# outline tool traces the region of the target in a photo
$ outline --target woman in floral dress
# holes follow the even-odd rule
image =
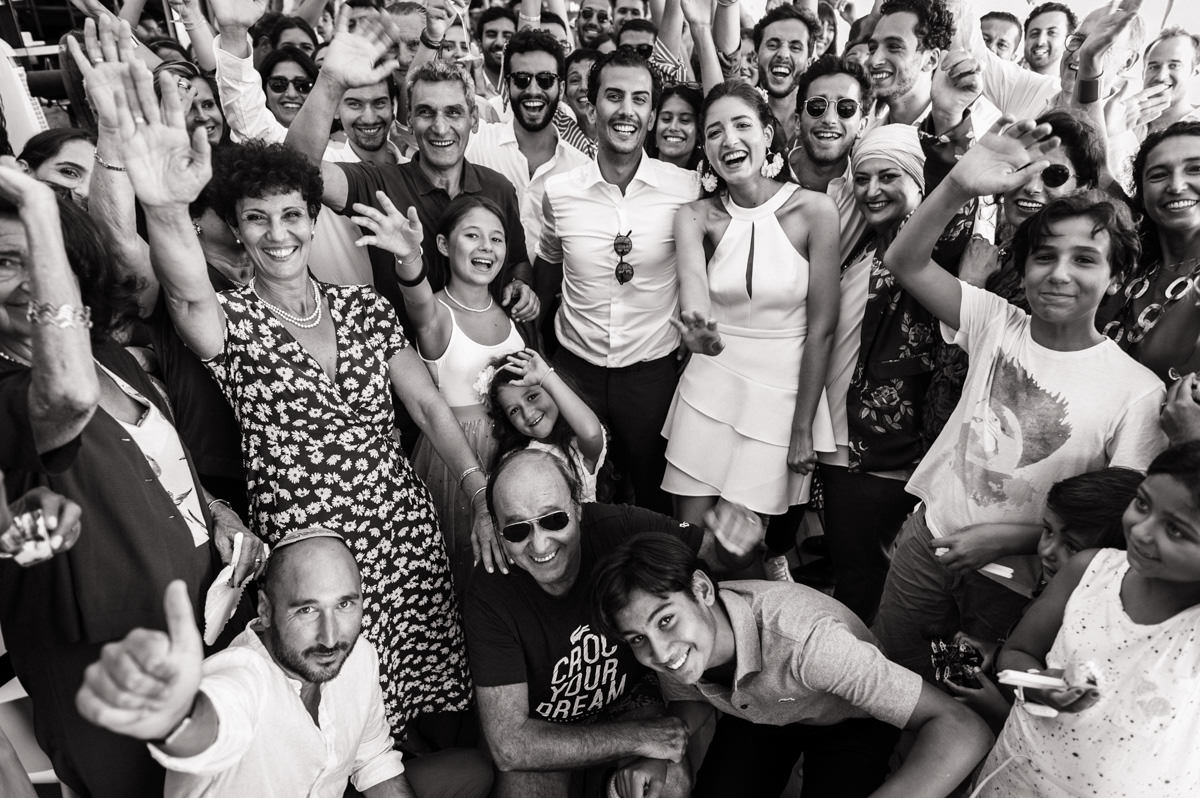
[[[418,715],[465,709],[470,697],[462,631],[449,577],[447,559],[429,494],[412,470],[395,437],[392,388],[449,465],[461,473],[460,486],[475,501],[475,538],[487,542],[494,537],[483,502],[483,473],[458,424],[401,331],[391,306],[368,287],[322,285],[309,275],[308,258],[321,192],[319,172],[284,145],[253,142],[225,149],[215,180],[218,210],[235,231],[255,265],[255,277],[245,286],[216,295],[206,276],[203,255],[187,215],[187,204],[209,180],[207,147],[193,149],[179,116],[167,109],[165,125],[154,109],[142,108],[149,121],[137,123],[125,149],[125,165],[146,213],[156,269],[174,321],[185,342],[207,363],[241,423],[253,531],[271,542],[293,529],[326,526],[344,535],[353,547],[363,575],[364,630],[379,651],[387,714],[398,738]]]

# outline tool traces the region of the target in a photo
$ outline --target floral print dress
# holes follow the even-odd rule
[[[422,713],[465,709],[471,695],[458,607],[452,593],[447,558],[430,495],[411,467],[394,436],[395,422],[387,362],[407,345],[391,305],[368,287],[319,284],[336,330],[337,366],[332,380],[248,286],[218,295],[227,318],[224,352],[207,365],[240,421],[253,531],[272,544],[291,530],[321,525],[339,532],[351,544],[363,576],[364,632],[378,649],[387,716],[398,738],[409,721]]]

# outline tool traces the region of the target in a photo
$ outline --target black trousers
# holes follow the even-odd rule
[[[748,798],[777,798],[786,787],[797,759],[803,754],[801,798],[858,798],[868,796],[883,783],[888,773],[888,762],[900,730],[872,718],[847,720],[830,726],[795,724],[784,726],[757,725],[727,714],[718,723],[693,789],[692,798],[728,798],[733,795]]]
[[[661,487],[665,466],[666,441],[661,433],[678,379],[677,361],[673,355],[620,368],[599,367],[588,362],[561,347],[554,358],[554,366],[565,374],[610,432],[610,452],[614,461],[630,480],[636,505],[668,515],[673,515],[672,501]]]
[[[905,492],[905,482],[851,471],[847,468],[821,464],[819,468],[824,490],[823,520],[835,578],[834,598],[842,602],[869,625],[877,611],[889,565],[886,552],[894,541],[904,521],[918,501],[916,497]]]

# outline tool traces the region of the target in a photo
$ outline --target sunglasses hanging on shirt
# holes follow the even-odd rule
[[[613,246],[614,251],[618,256],[619,260],[614,273],[618,282],[623,285],[629,282],[634,276],[634,269],[632,265],[625,261],[625,257],[631,253],[633,246],[631,236],[632,230],[625,234],[617,234],[614,239]]]

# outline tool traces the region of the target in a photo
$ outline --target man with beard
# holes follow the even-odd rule
[[[1078,24],[1078,20],[1074,12],[1064,4],[1056,2],[1048,2],[1034,8],[1027,17],[1024,27],[1025,35],[1024,66],[1035,73],[1057,78],[1066,38],[1074,32]]]
[[[582,0],[579,12],[575,21],[577,46],[607,51],[615,48],[611,38],[613,30],[613,14],[610,0]]]
[[[506,262],[498,282],[504,291],[497,298],[517,321],[532,320],[538,313],[537,301],[530,286],[532,282],[517,199],[511,183],[495,171],[469,162],[463,156],[476,121],[475,98],[468,78],[459,66],[435,59],[409,72],[409,123],[418,148],[418,155],[410,163],[394,165],[321,162],[324,204],[338,212],[353,213],[356,202],[378,207],[380,190],[400,208],[415,207],[425,231],[424,251],[433,290],[441,290],[448,276],[448,262],[436,246],[438,219],[452,199],[463,193],[479,194],[493,200],[501,208],[508,245]],[[324,148],[322,131],[328,130],[338,101],[349,88],[375,84],[396,65],[385,57],[394,42],[395,30],[386,17],[360,20],[353,31],[340,29],[329,46],[324,65],[308,99],[288,133],[287,144],[318,163]],[[370,252],[375,289],[391,302],[403,322],[407,320],[392,255],[374,247]]]
[[[551,123],[559,106],[564,82],[563,51],[552,35],[542,30],[526,28],[512,37],[504,54],[500,86],[513,110],[513,118],[508,121],[481,125],[469,141],[466,152],[468,160],[495,170],[506,177],[516,189],[527,248],[536,253],[541,238],[542,218],[541,211],[546,179],[588,163],[590,159],[579,150],[565,142]]]
[[[555,358],[555,366],[572,377],[581,393],[611,432],[613,459],[628,476],[638,505],[669,514],[672,503],[661,489],[666,445],[661,432],[677,379],[675,352],[681,340],[671,322],[678,314],[678,289],[673,222],[678,207],[699,197],[697,175],[647,156],[642,145],[653,126],[661,93],[660,81],[643,58],[629,50],[618,50],[598,58],[590,72],[587,97],[595,110],[598,145],[597,161],[547,180],[542,212],[544,224],[536,268],[541,296],[548,300],[561,291],[562,301],[554,326],[561,347]]]
[[[868,71],[876,101],[876,109],[871,125],[880,125],[892,123],[919,124],[928,114],[931,108],[933,75],[945,51],[950,48],[954,27],[953,19],[943,0],[887,0],[880,9],[880,18],[871,36]]]
[[[788,159],[796,179],[804,188],[829,194],[838,208],[841,227],[840,250],[844,258],[866,229],[865,220],[854,199],[850,154],[864,129],[871,100],[870,82],[864,70],[856,64],[833,55],[826,55],[817,60],[800,76],[797,86],[797,142]]]
[[[809,64],[812,43],[820,33],[820,24],[816,16],[807,10],[789,4],[776,7],[760,19],[753,29],[753,42],[758,62],[759,85],[767,92],[769,107],[784,129],[788,141],[795,135],[796,109],[796,81]]]
[[[346,542],[334,532],[314,527],[289,533],[276,545],[259,593],[258,616],[225,650],[204,660],[202,643],[183,582],[171,582],[164,598],[168,632],[136,628],[119,642],[105,646],[100,660],[89,667],[75,701],[82,715],[114,732],[149,741],[150,754],[168,770],[164,795],[172,797],[209,795],[341,798],[350,780],[364,796],[416,796],[384,715],[377,651],[368,640],[360,640],[363,613],[360,574]],[[410,771],[422,797],[427,795],[426,782],[449,792],[452,779],[462,795],[485,795],[490,785],[490,769],[471,752],[414,762]]]
[[[1200,38],[1179,27],[1172,27],[1164,30],[1146,49],[1143,83],[1147,88],[1157,85],[1164,85],[1168,87],[1160,96],[1167,105],[1159,117],[1150,121],[1146,129],[1138,133],[1154,133],[1181,121],[1197,121],[1200,117],[1200,108],[1191,104],[1188,99],[1190,84],[1200,69]]]
[[[480,16],[477,31],[478,41],[483,57],[482,69],[477,72],[483,78],[475,88],[482,97],[491,97],[502,93],[501,72],[505,48],[517,30],[517,18],[513,12],[502,6],[494,6],[484,10]]]

